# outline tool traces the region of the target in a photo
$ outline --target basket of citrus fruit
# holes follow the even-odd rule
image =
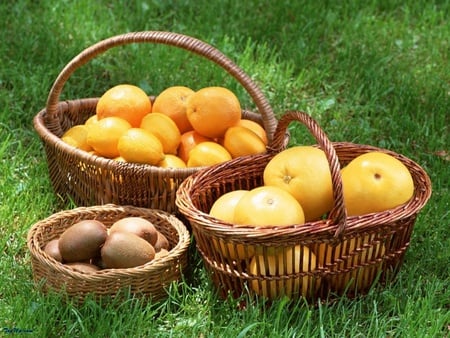
[[[244,292],[270,299],[286,296],[291,298],[330,299],[334,296],[364,294],[379,281],[384,283],[394,277],[400,267],[408,245],[417,214],[429,199],[431,192],[430,180],[425,171],[413,161],[392,151],[371,146],[344,142],[331,142],[316,122],[303,112],[287,112],[280,120],[267,153],[237,159],[201,170],[184,181],[178,190],[176,202],[180,211],[190,222],[197,247],[216,287],[222,296],[240,296]],[[285,146],[285,132],[291,122],[302,122],[318,142],[314,145]]]
[[[119,206],[111,204],[98,206],[81,207],[56,213],[34,224],[28,232],[27,244],[31,254],[33,277],[37,287],[44,292],[62,292],[80,302],[89,296],[98,299],[106,297],[114,298],[125,294],[157,300],[165,299],[169,287],[180,280],[188,265],[188,250],[190,242],[190,235],[185,225],[174,215],[165,211],[131,206]]]
[[[46,107],[34,117],[34,126],[44,145],[51,182],[56,193],[64,200],[70,200],[79,206],[97,205],[111,203],[161,209],[170,212],[176,212],[175,191],[184,179],[202,167],[222,162],[246,154],[265,152],[267,143],[272,137],[277,121],[264,95],[250,77],[217,49],[195,38],[170,32],[147,31],[123,34],[103,40],[84,50],[67,64],[56,79],[48,95]],[[125,83],[113,85],[99,97],[59,101],[64,86],[74,72],[83,65],[111,48],[133,43],[147,43],[162,44],[183,49],[208,59],[221,67],[241,84],[255,104],[258,112],[243,109],[237,96],[228,88],[216,86],[194,89],[176,84],[157,93],[147,93],[135,84]]]

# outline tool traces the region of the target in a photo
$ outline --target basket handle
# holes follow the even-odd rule
[[[143,31],[141,32],[132,32],[111,37],[101,41],[87,48],[71,60],[63,69],[58,76],[50,90],[47,100],[45,118],[50,120],[55,119],[58,113],[58,106],[60,95],[64,85],[75,70],[95,57],[113,47],[135,43],[142,43],[146,42],[153,43],[164,44],[181,48],[187,50],[204,57],[212,61],[223,68],[239,82],[246,90],[255,103],[258,110],[262,117],[264,127],[268,135],[269,140],[271,140],[277,124],[273,111],[268,101],[259,88],[247,74],[222,53],[214,47],[195,38],[176,33],[159,31]]]
[[[334,237],[337,237],[343,234],[347,224],[347,213],[344,202],[339,159],[332,143],[316,121],[307,114],[303,112],[295,111],[289,111],[280,118],[274,134],[273,140],[269,148],[272,151],[279,152],[285,149],[286,141],[286,135],[288,126],[291,122],[296,121],[300,122],[307,127],[318,143],[320,147],[325,153],[329,164],[331,175],[333,190],[334,206],[329,215],[329,217],[337,227]]]

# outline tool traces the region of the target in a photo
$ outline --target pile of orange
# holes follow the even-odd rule
[[[175,86],[167,88],[157,95],[153,102],[141,88],[128,84],[122,84],[110,88],[99,98],[96,108],[96,114],[90,117],[84,124],[74,126],[65,132],[61,139],[65,142],[75,147],[99,156],[128,162],[148,164],[168,168],[178,168],[208,166],[220,163],[239,156],[265,153],[267,144],[267,135],[263,127],[256,122],[242,118],[240,102],[233,92],[223,87],[206,87],[196,91],[184,86]]]

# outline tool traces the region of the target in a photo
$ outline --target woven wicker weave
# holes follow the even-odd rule
[[[167,296],[166,288],[173,282],[180,280],[182,274],[188,266],[188,249],[190,242],[190,235],[183,223],[173,215],[163,211],[129,206],[119,206],[108,204],[103,206],[80,207],[70,210],[62,211],[36,223],[30,228],[27,238],[27,244],[31,254],[31,260],[34,280],[37,286],[42,287],[42,291],[63,291],[69,296],[81,302],[89,295],[97,299],[103,296],[115,297],[122,291],[129,292],[134,296],[150,298],[154,300],[160,300]],[[43,250],[46,244],[52,240],[58,238],[67,228],[81,220],[95,219],[105,224],[108,228],[116,221],[122,218],[131,216],[147,219],[168,239],[170,246],[169,254],[163,258],[155,259],[149,263],[135,268],[119,269],[106,269],[91,273],[81,273],[55,260],[46,254]]]
[[[194,174],[183,182],[178,190],[176,202],[180,211],[191,224],[196,244],[220,294],[225,297],[230,294],[236,297],[248,289],[273,299],[285,294],[295,298],[301,295],[309,299],[332,299],[336,296],[345,295],[351,297],[358,293],[363,294],[378,281],[386,281],[395,275],[401,265],[408,246],[417,214],[430,198],[432,184],[423,169],[410,159],[391,151],[370,146],[343,142],[331,142],[313,119],[301,112],[289,112],[280,119],[269,153],[265,154],[240,158],[208,168]],[[294,225],[286,227],[257,228],[237,226],[211,217],[208,213],[214,201],[222,194],[236,189],[251,189],[263,184],[263,170],[272,157],[283,149],[285,131],[290,121],[299,121],[307,126],[327,156],[331,170],[335,205],[327,218],[302,225]],[[342,192],[340,168],[359,155],[374,150],[388,153],[403,162],[412,174],[415,186],[414,196],[408,203],[390,210],[359,216],[347,217]],[[269,255],[275,251],[282,252],[283,263],[278,266],[289,272],[279,276],[266,270],[261,274],[261,264],[266,265]],[[308,247],[311,251],[303,250],[302,259],[313,260],[311,252],[316,254],[317,263],[301,267],[299,263],[293,265],[287,262],[293,260],[289,249],[296,245]],[[249,265],[255,252],[262,254],[266,263],[257,264],[259,273],[249,272]],[[368,282],[347,283],[360,277]]]
[[[243,117],[259,122],[265,129],[270,140],[278,123],[266,98],[250,77],[217,49],[197,39],[184,35],[168,32],[149,31],[129,33],[112,37],[99,42],[84,50],[67,64],[56,79],[49,93],[46,108],[40,111],[34,118],[34,126],[44,145],[51,182],[56,193],[65,201],[71,200],[79,206],[97,205],[110,203],[160,209],[170,212],[176,211],[175,202],[175,192],[181,182],[192,173],[196,172],[199,168],[175,169],[168,169],[147,165],[120,162],[95,156],[70,146],[59,139],[64,132],[74,125],[83,123],[91,116],[95,114],[95,109],[98,98],[90,98],[71,100],[60,102],[59,98],[64,86],[74,71],[100,54],[114,47],[135,43],[148,43],[163,44],[183,49],[206,58],[221,67],[238,81],[248,93],[256,105],[258,112],[242,111]]]

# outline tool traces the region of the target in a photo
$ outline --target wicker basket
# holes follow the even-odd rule
[[[148,31],[129,33],[112,37],[99,42],[84,50],[67,64],[55,81],[49,93],[46,108],[40,111],[34,118],[34,126],[44,145],[51,182],[55,192],[65,201],[71,200],[78,206],[99,205],[109,203],[159,209],[171,212],[176,211],[175,200],[175,192],[181,182],[200,168],[168,169],[148,165],[120,162],[96,156],[75,148],[63,142],[60,138],[71,126],[84,123],[90,116],[94,115],[98,98],[87,98],[58,102],[64,85],[75,70],[100,54],[114,47],[135,43],[147,43],[164,44],[184,49],[204,57],[220,66],[237,80],[249,94],[258,109],[258,113],[243,110],[243,117],[256,121],[264,126],[270,140],[276,127],[277,121],[267,100],[252,79],[217,49],[197,39],[179,34],[167,32]]]
[[[33,225],[28,232],[27,245],[30,251],[34,282],[43,292],[54,291],[63,291],[70,297],[83,301],[88,294],[97,299],[103,296],[115,297],[123,291],[139,297],[144,297],[154,300],[160,300],[167,296],[166,288],[173,282],[180,280],[182,273],[188,266],[188,249],[190,242],[190,235],[183,223],[173,215],[161,210],[107,204],[102,206],[80,207],[59,212]],[[59,237],[67,228],[81,220],[94,219],[103,222],[108,229],[116,221],[123,217],[143,217],[153,223],[158,231],[165,235],[169,242],[170,246],[169,254],[163,258],[156,258],[147,264],[133,268],[121,269],[105,269],[90,273],[83,273],[73,269],[57,261],[46,254],[43,250],[48,242]]]
[[[239,296],[248,289],[251,294],[264,295],[271,300],[285,294],[293,298],[302,296],[309,300],[320,299],[331,299],[344,295],[351,297],[357,294],[364,294],[378,281],[385,282],[395,276],[402,263],[404,255],[409,245],[411,233],[418,213],[430,197],[431,185],[429,178],[422,168],[410,159],[391,151],[370,146],[343,142],[331,142],[313,119],[301,112],[289,112],[280,119],[269,153],[241,158],[208,168],[194,174],[182,183],[177,193],[176,202],[180,211],[190,221],[197,247],[217,289],[222,296]],[[299,121],[306,125],[326,154],[330,165],[335,203],[327,218],[298,226],[258,228],[236,226],[211,217],[208,213],[214,201],[224,193],[239,189],[251,189],[263,184],[263,170],[272,157],[283,149],[285,131],[291,121]],[[340,168],[357,156],[373,150],[381,151],[392,155],[406,165],[412,175],[415,186],[414,196],[408,203],[390,210],[359,216],[347,217],[343,198]],[[285,271],[280,273],[266,270],[271,259],[277,271]],[[252,267],[252,258],[256,254],[260,257]],[[300,246],[299,253],[292,250],[293,246]],[[279,254],[278,259],[273,258],[274,253]]]

